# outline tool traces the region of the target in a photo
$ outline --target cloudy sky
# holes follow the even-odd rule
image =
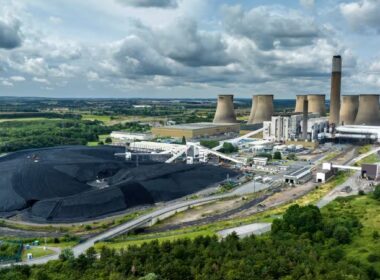
[[[317,93],[329,94],[332,55],[342,54],[344,67],[343,94],[380,93],[380,0],[216,0],[35,0],[31,1],[15,0],[0,0],[0,95],[10,96],[87,97],[196,97],[213,97],[221,93],[234,93],[240,97],[248,97],[255,93],[274,94],[276,98],[293,98],[296,94]]]

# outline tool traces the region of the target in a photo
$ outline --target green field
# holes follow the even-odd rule
[[[107,115],[97,115],[87,114],[83,114],[82,116],[82,120],[92,120],[90,121],[96,120],[101,121],[105,123],[109,122],[110,120],[111,122],[111,117]]]
[[[22,255],[22,260],[27,260],[27,255],[28,253],[32,253],[33,259],[50,255],[54,254],[55,252],[49,249],[44,250],[43,247],[36,247],[32,246],[29,250],[24,249]]]
[[[331,203],[321,210],[323,214],[332,214],[336,216],[345,217],[351,215],[358,217],[363,226],[360,235],[355,236],[350,244],[344,246],[344,249],[348,257],[368,265],[373,263],[377,269],[378,273],[380,273],[380,238],[374,238],[373,236],[375,231],[380,232],[380,202],[370,197],[370,195],[366,195],[364,196],[357,196],[336,200]],[[377,259],[377,261],[369,261],[370,255],[374,255],[373,259]]]

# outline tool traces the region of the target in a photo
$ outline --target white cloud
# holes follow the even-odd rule
[[[95,81],[99,80],[99,74],[93,71],[89,71],[86,76],[88,77],[86,78],[90,81]]]
[[[315,3],[315,0],[300,0],[300,4],[304,7],[309,8],[314,7]]]
[[[49,84],[51,83],[46,79],[44,78],[33,77],[33,78],[32,80],[38,83]]]
[[[22,76],[12,76],[11,78],[10,76],[10,80],[17,82],[21,82],[27,80]]]
[[[60,24],[62,23],[62,19],[59,17],[54,16],[50,16],[49,19],[50,22],[56,25]]]
[[[352,28],[358,31],[374,31],[380,34],[380,1],[376,0],[362,0],[349,3],[341,3],[340,8],[341,12]]]
[[[151,7],[158,8],[175,8],[179,5],[178,4],[177,0],[116,0],[120,3],[129,6],[147,8],[153,8]]]
[[[3,82],[2,80],[2,85],[9,87],[13,87],[13,83],[6,80],[4,80]]]

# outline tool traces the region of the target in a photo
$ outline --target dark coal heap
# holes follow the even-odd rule
[[[15,211],[24,210],[24,218],[44,222],[66,222],[86,220],[125,210],[132,207],[152,204],[157,202],[172,200],[201,190],[213,184],[225,180],[228,174],[231,177],[237,175],[234,171],[209,165],[190,165],[180,164],[146,163],[137,167],[132,163],[125,162],[122,157],[115,157],[115,153],[123,152],[124,148],[103,146],[94,148],[79,146],[66,146],[17,152],[0,158],[0,212],[7,213]],[[101,187],[93,183],[96,180],[101,180]]]

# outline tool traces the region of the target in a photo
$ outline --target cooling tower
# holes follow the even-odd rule
[[[255,94],[252,98],[252,106],[249,118],[247,123],[250,124],[252,124],[254,120],[254,117],[256,112],[257,106],[257,102],[258,96],[256,95]]]
[[[325,99],[325,95],[321,95],[313,94],[314,95],[309,95],[307,96],[309,109],[309,113],[317,113],[321,116],[325,116],[326,112]]]
[[[379,95],[360,95],[359,100],[359,106],[355,122],[356,125],[380,125],[380,120],[379,99]]]
[[[348,96],[343,96],[340,111],[340,123],[343,125],[350,125],[355,123],[355,119],[358,111],[359,103],[359,96],[355,95],[352,95]]]
[[[252,110],[255,113],[252,119],[249,120],[248,124],[253,124],[262,123],[265,121],[270,121],[274,111],[273,100],[273,95],[258,95],[255,97],[253,97],[253,100],[257,101],[256,109],[252,108]]]
[[[213,122],[216,123],[237,123],[236,117],[234,109],[233,99],[233,95],[220,95],[218,96],[217,107]]]
[[[334,56],[332,62],[332,69],[331,84],[330,105],[330,113],[329,120],[330,124],[334,124],[336,125],[340,123],[339,117],[340,113],[340,109],[341,103],[340,105],[341,85],[341,77],[342,61],[341,56]]]
[[[297,95],[296,99],[296,103],[295,110],[294,112],[298,113],[302,113],[303,112],[304,100],[308,99],[306,95]]]

